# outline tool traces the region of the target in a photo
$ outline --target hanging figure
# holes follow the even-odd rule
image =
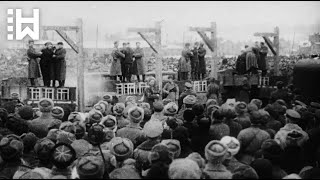
[[[204,80],[206,76],[206,60],[205,62],[206,49],[204,47],[204,43],[201,42],[198,50],[199,66],[199,76],[198,78],[202,80]]]
[[[53,75],[50,80],[53,80],[53,87],[55,87],[55,80],[58,80],[59,84],[58,88],[59,87],[64,87],[66,74],[66,63],[65,59],[66,55],[66,51],[63,47],[63,43],[62,42],[58,42],[57,44],[57,48],[53,56],[54,58],[53,62],[54,60],[53,67],[50,69],[53,69],[54,73],[50,74]]]
[[[124,62],[125,70],[125,74],[127,81],[127,82],[131,82],[132,71],[133,57],[134,52],[132,48],[131,49],[130,44],[128,41],[125,53],[125,58]]]
[[[125,60],[127,45],[127,43],[123,43],[123,46],[121,50],[120,51],[123,55],[124,53],[124,57],[122,57],[120,58],[121,68],[122,77],[121,80],[123,84],[125,81],[126,75],[127,77],[126,73],[127,74],[125,66]]]
[[[199,42],[195,42],[194,45],[193,49],[191,50],[193,55],[192,55],[190,60],[191,64],[191,78],[193,81],[200,80],[198,79],[199,69],[199,59],[198,54]]]
[[[29,62],[28,67],[28,77],[30,80],[31,86],[35,86],[35,82],[34,80],[40,77],[41,77],[39,69],[39,64],[38,66],[37,58],[39,58],[41,56],[42,52],[38,53],[33,46],[34,45],[34,41],[33,40],[29,40],[28,45],[29,45],[29,49],[27,50],[28,62]]]
[[[116,41],[114,43],[114,48],[111,54],[111,55],[113,59],[110,71],[110,76],[114,77],[113,78],[113,80],[117,80],[117,75],[119,78],[121,82],[122,73],[121,64],[121,59],[126,57],[125,56],[122,52],[121,53],[118,47],[120,42]]]
[[[143,56],[144,58],[144,52],[142,48],[140,46],[140,42],[137,42],[136,45],[136,49],[134,51],[134,55],[133,53],[134,58],[133,67],[133,75],[134,73],[137,77],[138,82],[140,82],[140,75],[142,75],[142,80],[144,83],[145,79],[145,68],[144,61]]]
[[[50,87],[50,66],[53,60],[54,60],[53,56],[54,52],[53,44],[51,42],[47,42],[46,44],[45,42],[45,48],[41,50],[42,53],[40,63],[41,72],[43,80],[43,83],[45,87]]]

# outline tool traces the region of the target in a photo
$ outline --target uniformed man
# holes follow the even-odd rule
[[[31,86],[35,86],[35,82],[34,80],[40,77],[41,77],[39,69],[39,64],[38,66],[37,58],[39,58],[41,56],[42,52],[36,52],[35,48],[33,47],[34,43],[34,41],[33,40],[29,40],[28,45],[29,45],[29,49],[27,50],[28,62],[29,62],[28,67],[28,77],[30,80]]]

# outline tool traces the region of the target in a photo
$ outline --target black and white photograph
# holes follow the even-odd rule
[[[320,179],[320,2],[316,1],[0,1],[0,179]]]

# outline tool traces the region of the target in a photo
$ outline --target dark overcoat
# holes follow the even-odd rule
[[[144,53],[142,48],[136,48],[134,51],[134,52],[133,56],[134,54],[135,61],[133,63],[133,74],[141,75],[145,74],[145,68],[144,61],[143,56],[144,58]]]
[[[198,50],[199,66],[199,72],[202,73],[206,73],[206,60],[205,62],[206,49],[202,47],[201,46]]]
[[[65,62],[66,50],[63,48],[59,49],[58,48],[55,52],[56,57],[53,60],[51,64],[50,79],[53,80],[65,80],[66,74],[66,60]]]
[[[41,73],[44,81],[49,80],[50,80],[50,66],[53,60],[53,55],[54,53],[52,49],[45,48],[41,50],[42,53],[40,63]]]
[[[29,61],[28,70],[28,78],[37,78],[41,77],[39,67],[37,60],[41,55],[41,54],[36,52],[35,48],[31,47],[29,47],[28,51],[27,49],[28,63]]]

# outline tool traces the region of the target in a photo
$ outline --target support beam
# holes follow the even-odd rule
[[[277,35],[274,33],[260,33],[256,32],[258,33],[254,33],[254,36],[260,36],[269,37],[273,37]]]
[[[212,30],[211,26],[210,28],[202,27],[189,27],[189,30],[192,31],[207,31],[211,32]]]
[[[158,54],[158,52],[154,47],[148,40],[141,32],[138,32],[138,33],[141,37],[141,38],[145,40],[153,51]]]
[[[212,52],[214,52],[214,48],[212,42],[208,37],[203,31],[197,31],[197,32],[208,47]]]
[[[84,66],[83,47],[83,24],[82,19],[77,19],[77,25],[79,28],[80,29],[76,31],[77,33],[77,43],[79,47],[79,51],[78,56],[79,57],[77,65],[77,86],[78,94],[77,92],[78,98],[77,96],[78,104],[78,108],[79,112],[84,112],[85,106],[84,97]]]
[[[274,55],[278,55],[277,54],[273,47],[273,44],[268,37],[263,37],[263,38],[268,46],[270,50],[271,50]]]
[[[41,30],[46,30],[44,31],[53,30],[68,31],[74,31],[79,30],[79,27],[77,26],[41,26]]]
[[[65,32],[61,30],[56,30],[57,33],[65,40],[76,53],[79,53],[79,47],[75,44],[73,40],[71,40]]]
[[[128,32],[133,32],[148,33],[153,33],[158,31],[158,29],[154,28],[128,28]]]

